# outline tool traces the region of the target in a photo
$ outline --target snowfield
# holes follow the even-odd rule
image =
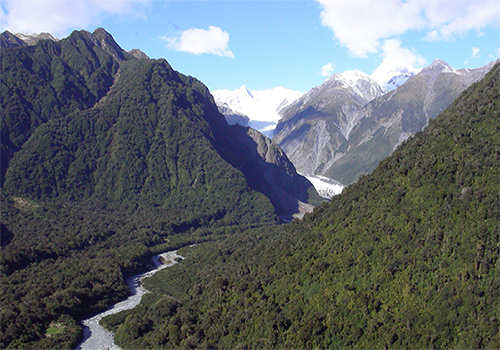
[[[217,90],[212,92],[217,105],[227,105],[232,110],[247,116],[250,119],[249,126],[259,131],[265,135],[271,138],[278,122],[281,118],[279,111],[301,97],[304,93],[280,87],[267,90],[251,90],[244,85],[236,90]]]

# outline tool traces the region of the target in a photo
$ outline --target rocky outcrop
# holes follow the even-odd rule
[[[224,116],[226,120],[229,125],[234,125],[247,126],[250,120],[247,116],[231,109],[227,103],[224,103],[220,101],[217,101],[217,104],[219,112],[224,115]]]
[[[251,187],[260,192],[266,194],[280,215],[312,211],[313,207],[307,203],[316,205],[324,201],[318,194],[309,180],[298,174],[295,167],[280,147],[273,141],[254,129],[236,125],[232,127],[238,142],[243,146],[231,154],[234,158],[230,162],[244,173]]]

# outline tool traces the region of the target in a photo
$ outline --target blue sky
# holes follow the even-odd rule
[[[211,89],[236,89],[244,84],[254,90],[264,90],[280,86],[304,92],[321,83],[332,73],[358,69],[382,81],[394,69],[419,69],[439,58],[456,68],[473,68],[481,66],[500,57],[500,0],[329,0],[220,1],[122,0],[0,0],[0,31],[23,32],[49,32],[60,39],[75,30],[83,29],[91,31],[98,27],[104,27],[126,51],[137,47],[153,58],[165,58],[176,70],[200,79]]]

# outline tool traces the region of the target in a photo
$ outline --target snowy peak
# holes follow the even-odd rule
[[[240,91],[242,95],[246,95],[245,94],[249,96],[253,99],[254,97],[251,91],[246,85],[242,85],[239,90]]]
[[[349,91],[361,97],[366,101],[370,101],[375,98],[382,95],[384,91],[377,82],[365,73],[358,70],[352,70],[350,71],[346,71],[342,73],[335,73],[322,84],[322,87],[334,88]]]
[[[267,136],[271,137],[278,121],[280,118],[279,111],[303,95],[304,93],[280,87],[267,90],[250,90],[245,84],[238,89],[234,90],[218,90],[211,92],[219,108],[223,106],[239,114],[247,116],[250,121],[248,125],[263,133]],[[228,120],[228,115],[223,113],[226,117]]]
[[[16,33],[15,35],[24,42],[28,45],[31,46],[36,44],[40,41],[42,40],[46,40],[57,41],[50,33]]]
[[[14,47],[31,46],[37,44],[39,41],[44,40],[58,41],[58,39],[55,39],[51,34],[47,33],[40,33],[38,34],[34,33],[30,34],[26,33],[19,33],[13,34],[7,31],[5,31],[0,34],[0,47]]]
[[[351,71],[346,71],[342,73],[337,73],[333,75],[337,77],[337,79],[342,81],[343,82],[348,86],[355,86],[361,81],[370,81],[371,79],[368,75],[358,70],[349,70]]]
[[[438,59],[435,59],[431,65],[423,69],[422,72],[432,72],[447,73],[451,73],[460,74],[460,72],[454,68],[452,67],[446,62],[442,60]]]

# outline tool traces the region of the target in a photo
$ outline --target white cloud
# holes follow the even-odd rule
[[[431,31],[435,31],[434,38],[440,40],[452,40],[458,35],[470,31],[479,31],[488,26],[500,26],[500,2],[497,0],[462,0],[458,1],[454,0],[417,0],[421,3],[422,11],[422,15],[426,22],[426,27]]]
[[[77,29],[86,28],[100,24],[103,17],[113,15],[141,16],[145,7],[149,5],[149,0],[81,0],[77,1],[63,0],[1,0],[0,5],[0,27],[1,31],[8,30],[14,33],[20,32],[27,33],[33,33],[48,32],[57,37],[63,37],[68,35],[72,30]]]
[[[398,39],[388,39],[382,43],[382,51],[383,61],[373,73],[371,77],[381,85],[385,85],[392,77],[401,72],[412,72],[417,73],[426,63],[425,58],[406,48],[401,47],[401,41]]]
[[[347,47],[354,56],[362,57],[379,52],[381,41],[415,30],[425,30],[427,34],[423,39],[432,41],[441,40],[453,40],[457,35],[473,30],[479,31],[488,26],[500,26],[500,1],[496,0],[398,0],[360,0],[356,1],[348,0],[316,0],[322,7],[321,19],[322,24],[332,29],[335,37],[343,46]]]
[[[323,9],[321,16],[322,24],[332,29],[336,38],[342,45],[347,47],[354,56],[361,57],[365,57],[369,54],[377,52],[379,47],[379,40],[391,37],[405,32],[412,28],[422,27],[424,23],[418,14],[419,8],[414,1],[403,2],[398,0],[387,0],[382,3],[378,0],[361,0],[357,1],[347,0],[316,0],[322,5]]]
[[[323,77],[327,77],[331,76],[334,70],[334,65],[331,63],[327,63],[329,64],[324,65],[321,70],[321,74]]]
[[[194,28],[183,31],[181,35],[177,37],[161,37],[168,42],[167,48],[182,52],[186,52],[198,55],[207,53],[208,54],[212,54],[229,57],[234,57],[234,55],[228,46],[229,40],[229,34],[218,27],[210,26],[208,30]]]
[[[472,47],[472,58],[479,58],[480,56],[479,51],[480,53],[480,49],[477,47]]]

